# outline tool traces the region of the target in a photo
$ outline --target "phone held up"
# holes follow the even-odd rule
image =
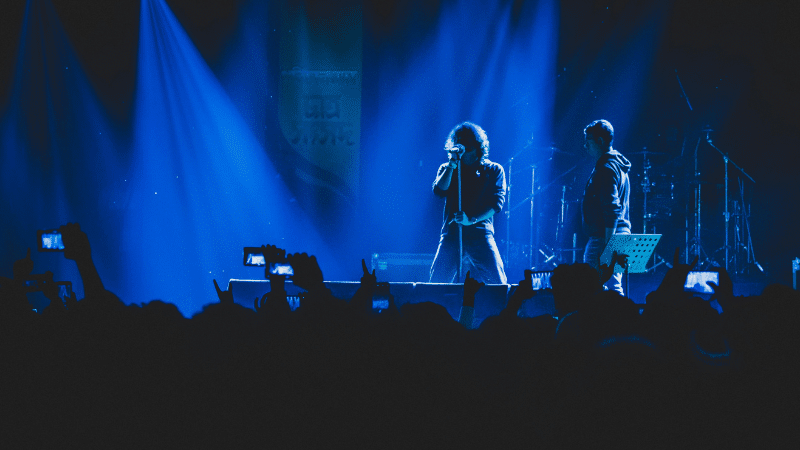
[[[38,230],[37,235],[38,251],[43,252],[63,252],[65,247],[64,246],[61,233],[57,230]]]
[[[263,253],[263,249],[260,247],[243,247],[243,264],[246,266],[253,266],[264,267],[269,265],[269,273],[273,275],[279,275],[289,277],[293,276],[294,274],[292,266],[284,259],[277,261],[267,261]]]
[[[390,300],[390,286],[388,282],[377,282],[376,287],[375,294],[373,295],[372,304],[372,308],[373,312],[380,313],[388,309]]]
[[[714,289],[707,282],[712,282],[718,286],[719,284],[719,272],[715,271],[690,271],[687,276],[684,288],[685,291],[693,292],[703,294],[714,294]]]

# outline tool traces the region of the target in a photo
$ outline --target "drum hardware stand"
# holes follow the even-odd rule
[[[510,271],[510,231],[511,207],[510,209],[512,185],[511,183],[513,171],[513,163],[514,157],[511,157],[508,162],[508,171],[506,197],[506,202],[508,203],[509,207],[505,209],[504,214],[506,218],[506,231],[505,254],[505,270]]]
[[[694,197],[695,201],[694,206],[694,237],[690,240],[689,230],[688,207],[685,221],[686,225],[686,241],[685,264],[689,264],[690,254],[697,255],[700,262],[718,266],[718,264],[709,258],[702,246],[701,235],[701,184],[699,180],[700,173],[698,169],[698,149],[702,137],[697,140],[694,153]],[[689,111],[693,113],[693,109],[680,79],[677,69],[674,69],[677,82],[682,94],[682,98],[686,101]],[[709,127],[705,127],[706,137],[708,140],[708,132],[713,131]]]
[[[698,150],[702,137],[696,143],[694,154],[694,206],[694,236],[691,241],[687,239],[686,245],[687,249],[685,263],[688,264],[690,254],[698,256],[698,260],[701,264],[709,264],[713,266],[720,266],[716,262],[710,259],[707,253],[702,247],[701,232],[701,210],[702,204],[700,174],[698,167]],[[709,129],[704,129],[707,133],[713,131]]]
[[[569,207],[566,197],[567,186],[562,184],[560,204],[560,210],[556,227],[555,242],[557,246],[562,246],[564,238],[565,238],[564,233],[565,228],[567,211]],[[553,254],[559,256],[558,261],[563,264],[565,260],[564,254],[567,252],[571,252],[571,263],[574,264],[577,262],[577,233],[572,233],[571,248],[566,248],[560,247],[553,250]],[[545,261],[546,264],[552,257]]]
[[[643,234],[648,234],[648,221],[651,217],[647,212],[647,200],[651,185],[648,171],[651,167],[649,159],[647,157],[646,149],[643,153],[643,179],[641,184],[643,193]],[[665,264],[670,268],[673,266],[653,251],[653,265],[648,268],[647,271],[654,271],[660,265]],[[653,227],[652,233],[656,235],[656,229],[654,224]]]
[[[743,181],[739,178],[739,188],[741,201],[741,205],[736,201],[734,201],[734,214],[737,218],[734,227],[734,237],[735,241],[734,246],[736,250],[734,254],[735,261],[734,266],[737,274],[744,274],[746,270],[751,264],[756,266],[760,272],[764,273],[764,269],[758,262],[755,257],[749,225],[749,219],[751,215],[750,205],[746,204],[744,200],[744,190]],[[743,267],[740,254],[743,249],[746,254],[746,265]]]
[[[505,257],[506,271],[510,271],[510,233],[511,213],[520,206],[529,202],[530,206],[530,232],[527,250],[529,260],[528,267],[534,267],[533,262],[534,247],[533,245],[536,228],[534,225],[534,209],[535,193],[536,189],[535,180],[536,164],[530,165],[531,171],[531,192],[529,196],[513,207],[509,206],[504,213],[506,218],[506,242]],[[513,173],[513,161],[515,157],[527,149],[527,147],[519,152],[513,157],[508,160],[508,180],[506,196],[506,203],[511,204],[511,190],[512,186],[511,181]]]
[[[725,262],[724,266],[726,270],[729,270],[729,255],[730,251],[729,240],[729,224],[730,220],[728,188],[729,190],[729,177],[728,164],[731,163],[755,185],[755,182],[741,167],[731,160],[729,156],[714,145],[709,135],[710,129],[706,130],[706,142],[713,148],[722,155],[724,163],[724,197],[725,205],[724,203],[725,235],[725,241],[724,245],[725,255]]]
[[[566,194],[567,186],[562,184],[560,204],[560,209],[559,214],[557,220],[555,238],[555,245],[560,247],[553,254],[560,254],[563,252],[563,248],[561,248],[561,239],[563,239],[563,233],[565,226],[565,218],[567,205],[566,202]],[[559,261],[563,258],[559,257]]]

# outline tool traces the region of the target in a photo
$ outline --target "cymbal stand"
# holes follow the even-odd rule
[[[698,150],[702,137],[697,140],[694,155],[694,181],[695,185],[694,192],[694,237],[690,243],[687,242],[687,249],[689,249],[686,255],[686,262],[688,265],[689,254],[696,255],[701,264],[710,264],[714,266],[718,266],[718,264],[709,258],[702,246],[701,234],[702,226],[701,222],[702,194],[701,184],[699,179],[700,175],[698,168]]]
[[[745,249],[747,268],[751,264],[755,265],[763,274],[764,268],[758,262],[755,257],[749,225],[749,219],[751,215],[750,205],[745,203],[744,198],[744,190],[743,181],[739,178],[739,185],[741,204],[739,217],[736,224],[735,235],[737,241],[735,245],[737,250],[736,255],[740,254],[740,249]],[[738,273],[743,274],[746,270],[741,267]],[[739,259],[737,255],[737,267],[738,269]],[[734,210],[736,210],[736,201]]]
[[[733,164],[737,169],[755,184],[755,182],[745,171],[729,158],[729,156],[714,145],[708,133],[706,135],[706,140],[709,145],[716,150],[723,156],[724,166],[724,177],[725,181],[724,190],[725,205],[724,203],[725,235],[725,242],[724,246],[725,254],[725,262],[724,266],[727,272],[729,268],[729,252],[730,248],[729,243],[729,229],[730,215],[728,201],[728,186],[729,182],[728,167],[729,163]]]
[[[648,220],[647,207],[647,195],[650,190],[650,182],[648,174],[648,170],[651,166],[645,154],[643,157],[643,179],[641,185],[642,185],[643,199],[643,229],[642,233],[647,235],[647,224]]]
[[[512,210],[511,206],[512,178],[514,156],[508,160],[508,169],[506,193],[506,202],[507,206],[505,209],[504,214],[506,218],[506,231],[505,254],[505,259],[504,263],[506,272],[510,274],[510,245],[511,237],[510,232],[511,214]]]
[[[566,218],[569,213],[569,202],[566,198],[567,186],[562,184],[562,193],[560,201],[560,211],[557,220],[555,238],[555,245],[559,248],[553,249],[553,256],[549,256],[540,251],[546,258],[545,263],[550,262],[558,254],[557,263],[563,263],[568,260],[566,252],[571,252],[571,264],[577,262],[577,233],[573,233],[571,240],[571,246],[564,249],[565,241],[567,237],[565,233],[566,225]]]
[[[733,219],[733,252],[732,256],[733,272],[738,274],[741,273],[741,260],[740,255],[741,251],[744,246],[743,242],[742,242],[741,229],[740,225],[743,218],[743,205],[740,205],[737,200],[733,200],[733,210],[731,215]]]
[[[560,211],[557,220],[555,238],[555,242],[558,247],[560,243],[559,238],[562,238],[564,225],[565,216],[566,200],[565,196],[566,194],[566,184],[562,188],[562,193],[560,201]]]
[[[651,184],[648,171],[651,167],[650,163],[645,153],[643,156],[643,179],[641,185],[642,185],[643,199],[643,234],[648,234],[648,221],[650,217],[647,212],[647,197],[650,190]],[[671,269],[672,265],[662,258],[654,251],[653,254],[653,265],[647,269],[650,271],[654,271],[659,265],[666,264]],[[653,224],[652,233],[656,235],[656,229],[655,224]]]
[[[535,236],[538,243],[538,230],[536,226],[534,212],[535,200],[537,188],[535,184],[536,164],[530,165],[531,171],[531,190],[530,195],[521,201],[516,205],[509,207],[506,213],[509,218],[512,211],[526,204],[530,204],[530,229],[529,242],[527,248],[528,261],[529,267],[535,267],[534,260],[535,247],[533,246]],[[509,245],[507,241],[506,250],[510,255]],[[510,203],[508,200],[506,203]]]

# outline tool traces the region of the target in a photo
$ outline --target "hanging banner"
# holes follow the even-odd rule
[[[330,213],[341,215],[341,211],[333,210],[354,206],[360,178],[359,172],[362,67],[362,12],[359,6],[337,6],[336,2],[283,2],[280,36],[280,127],[293,152],[294,173],[304,187],[301,192],[295,192],[301,205],[324,216]]]

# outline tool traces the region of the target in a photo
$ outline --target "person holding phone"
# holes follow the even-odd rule
[[[463,250],[464,272],[469,269],[475,280],[489,284],[505,284],[507,279],[494,237],[493,216],[501,210],[504,204],[506,192],[505,174],[502,166],[488,159],[489,141],[485,131],[479,126],[471,122],[463,122],[453,128],[446,139],[445,148],[449,160],[439,167],[433,186],[433,193],[445,201],[439,245],[430,272],[430,282],[464,282],[455,279],[459,271],[459,247]],[[460,190],[458,184],[458,173],[460,169]]]
[[[589,235],[584,254],[584,261],[600,271],[600,256],[613,234],[631,234],[631,224],[629,214],[630,181],[628,174],[631,168],[631,162],[612,147],[614,132],[612,125],[607,120],[597,120],[584,127],[584,147],[588,154],[597,161],[586,185],[582,205],[582,223],[584,232]],[[616,290],[623,296],[622,273],[615,273],[605,285],[606,289]]]

